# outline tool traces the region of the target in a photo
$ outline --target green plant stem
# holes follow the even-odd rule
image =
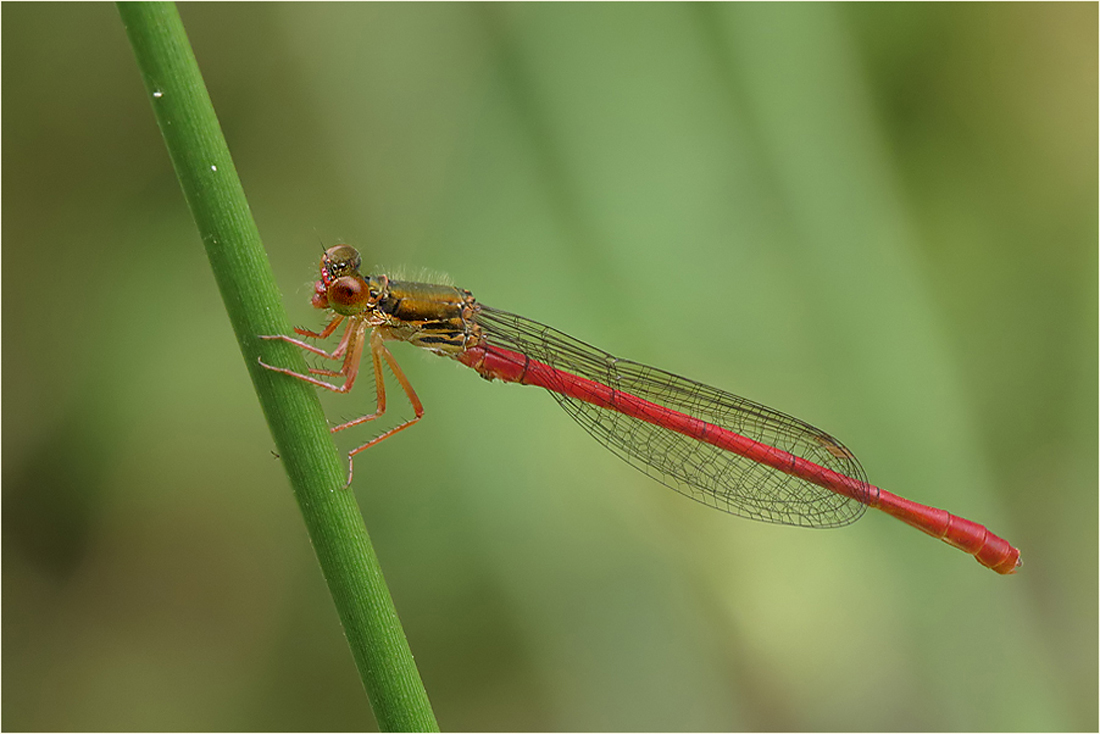
[[[438,727],[352,491],[343,491],[347,466],[338,458],[314,388],[259,367],[258,358],[305,373],[306,365],[298,350],[282,342],[262,342],[256,335],[290,333],[289,322],[241,185],[175,4],[169,3],[119,3],[119,9],[159,125],[182,188],[197,225],[246,364],[293,489],[381,730],[436,731]]]

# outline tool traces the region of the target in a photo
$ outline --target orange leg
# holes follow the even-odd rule
[[[330,355],[324,355],[331,359],[338,359],[343,358],[348,347],[349,340],[354,332],[351,324],[349,326],[337,347]],[[310,374],[326,376],[342,376],[347,368],[343,367],[339,371],[335,371],[321,368],[309,368]],[[287,339],[292,343],[299,344],[304,344],[296,340]]]
[[[331,359],[339,359],[344,358],[348,345],[350,339],[354,331],[350,324],[341,341],[331,355],[325,355]],[[329,376],[341,376],[345,374],[346,367],[342,367],[337,371],[321,368],[309,368],[310,374]],[[287,340],[293,343],[299,344],[298,340]]]
[[[281,340],[299,347],[309,352],[330,360],[337,360],[342,358],[348,346],[348,342],[355,330],[355,322],[351,322],[337,347],[331,354],[306,342],[284,335],[259,335],[262,340]],[[337,316],[320,334],[308,330],[295,327],[295,333],[312,338],[327,338],[343,320],[344,316]],[[332,376],[343,374],[343,372],[319,371],[315,374],[326,374]]]
[[[343,320],[344,316],[340,315],[336,315],[330,323],[325,328],[322,332],[317,333],[310,330],[298,327],[293,327],[296,334],[312,338],[324,339],[329,337]]]
[[[352,481],[355,455],[416,423],[424,415],[424,408],[415,391],[392,355],[385,346],[381,334],[376,330],[371,333],[370,341],[371,351],[375,374],[377,405],[375,413],[352,420],[331,429],[333,433],[371,421],[383,415],[386,409],[386,398],[383,372],[381,366],[381,359],[385,359],[409,400],[414,410],[414,417],[387,431],[349,452],[349,472],[346,487],[350,485]]]
[[[408,398],[414,410],[414,417],[387,431],[349,452],[349,470],[346,488],[352,481],[355,455],[414,424],[423,416],[424,408],[415,391],[393,356],[385,346],[380,332],[376,329],[371,331],[369,339],[376,386],[376,412],[331,428],[333,433],[371,421],[382,416],[386,410],[386,398],[382,358],[386,361]],[[330,354],[305,342],[285,336],[262,336],[261,338],[282,340],[329,359],[345,358],[340,371],[311,369],[309,373],[346,378],[342,385],[336,385],[287,369],[269,365],[260,360],[261,366],[273,371],[288,375],[320,387],[339,393],[346,393],[351,390],[357,377],[368,325],[365,321],[351,322],[339,346]],[[329,336],[334,329],[331,323],[325,330]],[[338,323],[340,319],[335,319],[333,323]]]
[[[308,351],[330,359],[338,359],[343,356],[344,362],[341,370],[337,372],[326,370],[309,370],[317,374],[346,377],[344,383],[338,386],[288,369],[268,365],[260,359],[259,363],[267,369],[297,378],[319,387],[331,390],[338,393],[346,393],[351,390],[357,377],[367,323],[352,321],[341,343],[334,352],[330,354],[304,342],[282,335],[260,337],[266,339],[279,339],[296,345]]]

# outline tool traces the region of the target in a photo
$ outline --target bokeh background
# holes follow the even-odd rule
[[[1098,726],[1097,5],[1065,5],[402,5],[194,4],[181,9],[294,323],[321,325],[308,303],[320,243],[353,242],[370,264],[407,274],[445,273],[487,303],[549,323],[618,354],[693,377],[790,412],[842,438],[880,486],[987,524],[1023,549],[1024,568],[1007,578],[877,512],[846,530],[810,531],[746,522],[692,503],[633,470],[596,443],[538,389],[487,383],[463,367],[397,344],[394,350],[428,408],[423,422],[359,459],[355,489],[441,726],[469,730],[1095,730]],[[3,4],[3,729],[369,729],[375,724],[159,135],[115,9],[108,4]],[[371,390],[325,402],[333,420],[373,409]]]

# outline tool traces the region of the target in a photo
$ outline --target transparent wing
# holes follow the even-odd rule
[[[556,392],[550,392],[567,413],[604,446],[649,476],[696,501],[735,515],[767,522],[807,527],[837,527],[853,523],[867,509],[862,503],[773,468],[668,429]],[[518,352],[561,371],[577,375],[775,447],[858,481],[863,487],[868,487],[863,469],[851,452],[832,436],[797,419],[754,402],[662,370],[618,358],[552,328],[517,315],[482,306],[476,319],[488,344]]]

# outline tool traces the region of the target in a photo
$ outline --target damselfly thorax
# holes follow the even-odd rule
[[[384,339],[404,341],[444,356],[456,357],[478,342],[480,333],[475,318],[480,307],[470,292],[450,286],[390,280],[382,276],[372,276],[371,280],[380,293],[374,316]]]

